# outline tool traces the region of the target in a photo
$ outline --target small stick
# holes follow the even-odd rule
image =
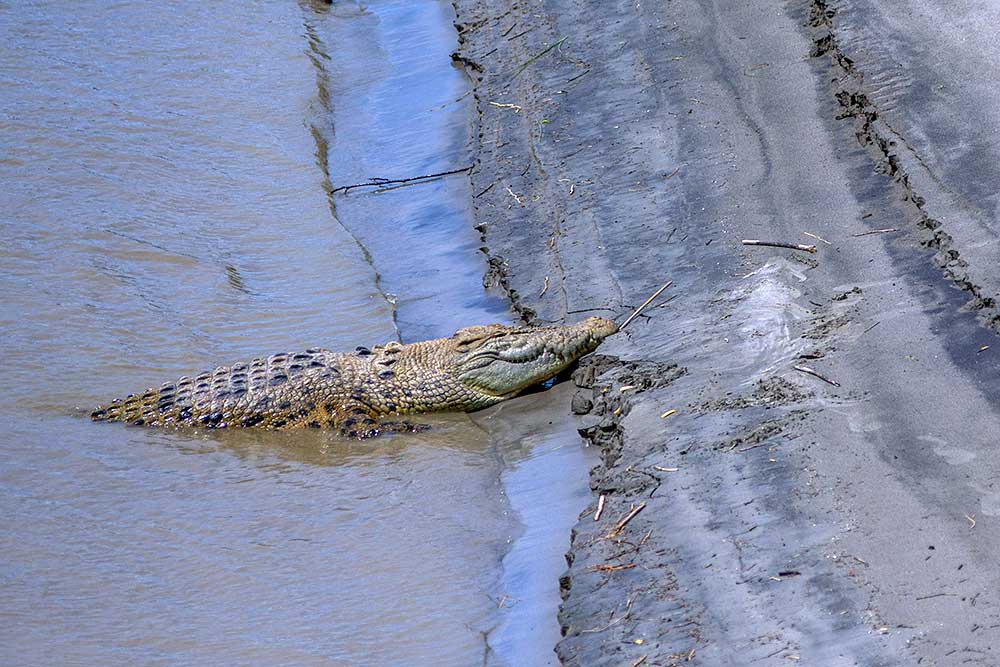
[[[639,667],[642,663],[646,661],[648,655],[644,655],[642,656],[632,663],[630,667]]]
[[[441,177],[466,172],[472,169],[472,165],[463,168],[437,173],[397,179],[372,178],[366,183],[360,183],[337,187],[330,192],[333,194],[341,191],[345,192],[355,188],[366,187],[381,187],[390,184],[406,183],[416,181]]]
[[[646,504],[647,503],[643,502],[631,510],[623,519],[616,524],[613,530],[608,533],[607,537],[612,537],[620,533],[629,522],[645,508]]]
[[[643,309],[647,306],[667,288],[673,283],[669,281],[662,286],[630,315],[622,324],[618,327],[619,331],[623,330],[630,322],[636,318]]]
[[[782,248],[786,248],[808,252],[813,254],[817,252],[816,246],[812,245],[799,244],[791,243],[756,240],[742,240],[742,245],[775,247]]]
[[[880,324],[879,320],[872,325],[865,329],[862,333],[862,334],[866,333],[870,331]]]
[[[794,366],[795,370],[811,375],[829,384],[838,387],[842,386],[837,382],[825,377],[816,371],[811,368],[804,366]]]
[[[543,284],[543,287],[539,295],[539,298],[543,296],[545,296],[544,295],[548,289],[549,285],[549,277],[545,276]]]
[[[474,196],[473,198],[477,198],[481,196],[487,192],[495,186],[497,182],[495,181],[489,185]]]
[[[863,233],[852,234],[853,237],[860,237],[875,234],[895,232],[899,230],[895,228],[883,228],[885,229],[880,229],[868,231]]]
[[[656,470],[664,472],[676,472],[680,469],[676,467],[666,467],[654,465],[655,466],[651,466]]]
[[[597,509],[594,516],[594,521],[599,521],[603,512],[605,506],[606,498],[605,494],[601,494],[599,498]]]

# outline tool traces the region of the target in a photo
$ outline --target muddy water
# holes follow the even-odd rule
[[[35,664],[547,664],[555,638],[556,578],[585,482],[586,462],[570,424],[549,421],[565,411],[566,388],[532,395],[483,414],[435,417],[431,432],[364,443],[340,441],[326,433],[168,432],[90,423],[75,409],[178,375],[257,355],[318,345],[334,348],[443,335],[460,325],[506,318],[502,303],[483,294],[464,176],[377,193],[329,194],[340,183],[445,170],[466,164],[466,83],[447,58],[454,45],[450,6],[436,2],[312,3],[109,3],[87,0],[71,5],[25,2],[0,4],[0,183],[0,287],[0,353],[3,357],[0,455],[0,663]]]

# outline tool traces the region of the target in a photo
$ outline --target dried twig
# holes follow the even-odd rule
[[[618,522],[615,526],[607,535],[608,538],[613,537],[620,533],[628,523],[634,519],[645,507],[647,503],[643,502],[631,510],[625,517]]]
[[[626,326],[638,316],[643,309],[647,306],[668,287],[672,284],[672,281],[668,281],[655,292],[642,304],[618,327],[619,331],[623,330]]]
[[[813,369],[806,366],[803,366],[794,366],[795,370],[811,375],[833,386],[840,387],[841,385],[837,382],[822,375]]]
[[[395,179],[388,179],[375,177],[369,179],[369,182],[348,185],[335,188],[330,193],[346,192],[352,189],[363,187],[380,187],[391,184],[398,184],[431,179],[466,172],[472,169],[472,165],[463,168],[442,172],[411,177]]]
[[[808,252],[813,254],[817,252],[816,246],[812,245],[799,244],[791,243],[756,240],[742,240],[742,245],[775,247],[782,248],[786,248]]]
[[[545,276],[543,283],[543,287],[540,293],[539,294],[539,298],[543,296],[547,292],[549,285],[549,277]]]
[[[859,237],[876,234],[896,232],[899,230],[896,228],[886,228],[882,229],[879,229],[851,235],[854,237]]]
[[[603,493],[599,496],[598,505],[594,517],[594,521],[599,521],[603,512],[605,505],[606,501],[606,497]]]

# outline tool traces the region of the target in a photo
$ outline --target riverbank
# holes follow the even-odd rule
[[[524,320],[540,323],[627,312],[667,279],[674,280],[661,305],[605,346],[574,375],[583,437],[602,450],[603,463],[591,472],[592,502],[577,524],[563,585],[561,658],[565,664],[844,665],[951,664],[964,660],[994,662],[1000,601],[991,555],[998,551],[996,474],[1000,461],[992,434],[1000,433],[992,320],[995,303],[986,286],[983,219],[948,218],[949,197],[984,198],[981,189],[950,187],[949,153],[929,151],[933,133],[909,143],[889,128],[894,107],[879,78],[867,80],[849,50],[863,43],[864,8],[816,2],[721,4],[683,0],[657,5],[457,0],[459,59],[476,82],[474,208],[491,268],[486,282],[504,288]],[[815,244],[817,253],[741,245],[742,238]]]

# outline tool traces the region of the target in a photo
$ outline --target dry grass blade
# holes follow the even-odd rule
[[[545,54],[561,45],[567,39],[566,35],[556,42],[543,50],[525,62],[516,69],[511,78],[512,79],[516,78],[522,71]]]

